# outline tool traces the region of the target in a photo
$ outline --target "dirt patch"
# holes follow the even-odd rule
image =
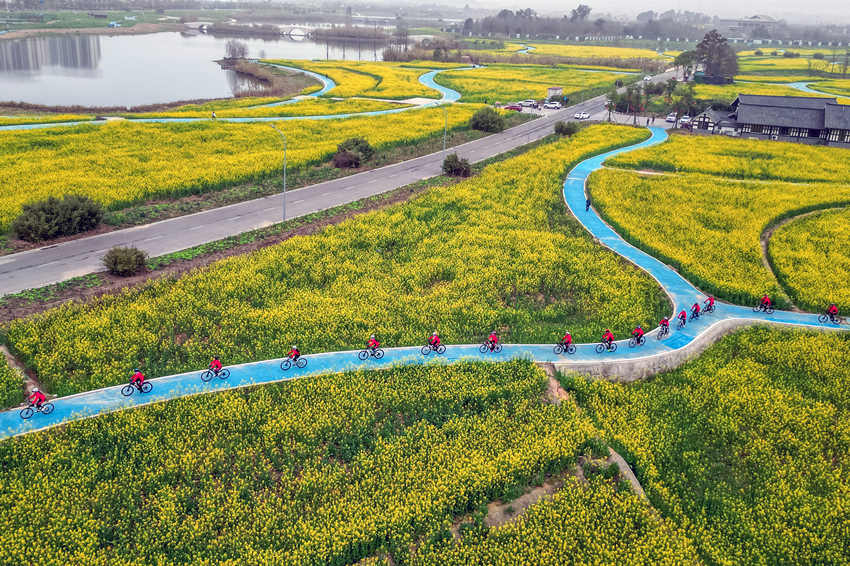
[[[19,372],[22,377],[24,394],[29,395],[33,388],[37,387],[48,396],[48,393],[43,386],[37,379],[35,373],[27,368],[23,363],[14,356],[6,346],[0,344],[0,351],[4,356],[8,365],[15,370]]]
[[[283,232],[245,244],[214,252],[188,260],[179,261],[161,269],[127,277],[113,276],[106,272],[96,273],[103,283],[93,287],[80,286],[58,290],[55,298],[45,301],[34,302],[26,298],[6,297],[0,305],[0,322],[6,322],[38,313],[71,301],[87,302],[105,295],[117,294],[124,289],[140,286],[153,279],[164,277],[176,277],[196,268],[203,267],[222,259],[251,252],[280,243],[293,237],[313,234],[328,226],[337,224],[358,214],[380,209],[408,200],[430,188],[417,186],[400,189],[380,199],[367,201],[355,210],[347,210]]]
[[[488,503],[488,513],[484,520],[484,524],[488,527],[497,527],[514,520],[521,516],[532,505],[538,502],[546,496],[550,496],[560,490],[564,484],[564,480],[563,476],[558,476],[547,479],[541,486],[535,487],[511,502],[505,503],[499,501]]]
[[[633,492],[641,498],[648,501],[647,497],[641,485],[637,479],[634,473],[626,461],[619,454],[609,447],[608,449],[609,453],[608,462],[617,466],[618,467],[620,476],[624,477],[629,483]]]
[[[552,404],[559,405],[563,402],[570,399],[568,392],[564,389],[558,381],[553,375],[549,375],[547,385],[547,389],[545,395],[547,401]]]

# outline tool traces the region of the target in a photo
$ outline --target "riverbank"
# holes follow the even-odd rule
[[[0,40],[17,39],[55,35],[134,35],[186,30],[186,26],[179,23],[139,23],[129,27],[110,28],[106,27],[68,28],[50,28],[22,29],[0,34]]]

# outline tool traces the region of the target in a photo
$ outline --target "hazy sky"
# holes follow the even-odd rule
[[[596,12],[633,15],[644,10],[664,11],[670,9],[697,11],[722,17],[744,17],[756,14],[763,14],[793,22],[796,16],[807,22],[850,23],[850,2],[846,0],[811,0],[805,3],[794,0],[713,0],[709,2],[702,0],[582,0]],[[573,7],[571,2],[539,0],[529,0],[525,2],[498,2],[500,6],[510,4],[516,7],[529,6],[543,13],[564,13]],[[479,5],[487,3],[479,1]],[[581,3],[577,0],[575,4]]]

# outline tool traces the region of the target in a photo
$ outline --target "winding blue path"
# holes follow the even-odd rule
[[[234,117],[220,117],[216,121],[241,123],[248,122],[275,122],[295,120],[326,120],[392,114],[425,108],[458,101],[462,95],[458,92],[435,82],[434,78],[438,73],[450,70],[465,70],[471,67],[432,70],[422,74],[419,78],[420,83],[439,92],[440,98],[427,103],[383,110],[351,113],[303,116]],[[332,79],[324,75],[298,68],[275,64],[268,65],[283,69],[301,72],[314,78],[322,83],[322,88],[301,98],[295,98],[246,108],[284,105],[299,102],[307,98],[315,98],[323,95],[338,85]],[[87,121],[54,122],[25,124],[13,124],[0,126],[0,130],[25,130],[82,125],[88,124],[95,125],[105,124],[109,120],[91,120]],[[125,118],[127,122],[142,123],[180,123],[209,122],[211,118],[186,117],[188,118]]]
[[[614,361],[641,358],[665,353],[684,347],[718,321],[730,319],[739,319],[811,327],[835,328],[834,324],[818,324],[817,315],[779,311],[770,316],[755,313],[749,308],[717,302],[715,312],[688,323],[685,328],[678,330],[671,323],[671,334],[662,341],[655,340],[656,329],[650,333],[645,346],[630,349],[626,340],[619,341],[616,353],[596,354],[594,344],[579,344],[574,355],[555,355],[550,344],[506,344],[500,354],[480,354],[477,345],[449,345],[446,355],[422,357],[419,347],[387,348],[385,357],[380,361],[372,359],[362,362],[357,359],[357,351],[336,352],[308,355],[308,367],[282,372],[279,367],[281,359],[270,360],[230,366],[231,376],[226,380],[214,379],[207,384],[199,380],[200,370],[152,379],[153,391],[145,396],[135,393],[127,399],[120,394],[120,385],[55,399],[55,411],[49,415],[36,414],[28,421],[21,420],[17,409],[0,413],[0,439],[43,429],[70,421],[126,408],[191,395],[346,370],[387,368],[399,364],[447,363],[459,360],[506,360],[520,358],[541,362],[596,362],[600,360]],[[668,137],[664,129],[651,127],[651,136],[641,143],[611,151],[582,161],[569,172],[563,187],[564,199],[570,210],[586,229],[604,245],[646,271],[655,278],[671,298],[676,312],[704,299],[705,295],[670,267],[626,242],[592,210],[585,211],[585,184],[590,174],[601,167],[607,157],[662,142]]]

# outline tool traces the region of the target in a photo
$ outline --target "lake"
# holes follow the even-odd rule
[[[232,71],[222,70],[215,61],[225,56],[225,44],[229,38],[198,33],[164,32],[144,35],[59,35],[7,40],[0,39],[0,101],[16,101],[55,106],[134,106],[186,100],[229,97],[252,85],[250,80],[239,76]],[[249,57],[304,59],[321,59],[380,60],[383,45],[364,42],[360,45],[339,43],[322,44],[311,41],[295,41],[284,37],[264,39],[238,37],[249,47]]]

